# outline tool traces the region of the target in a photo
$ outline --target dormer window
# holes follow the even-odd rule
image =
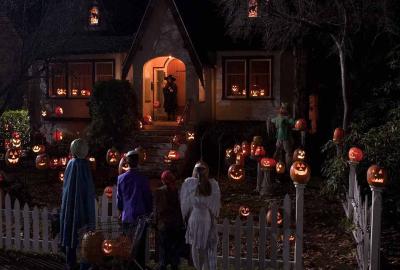
[[[258,0],[248,0],[248,17],[251,18],[258,17]]]
[[[89,26],[98,26],[99,24],[100,15],[98,6],[97,5],[93,5],[89,10]]]

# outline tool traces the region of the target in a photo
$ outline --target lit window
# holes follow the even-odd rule
[[[89,11],[89,25],[91,26],[95,26],[99,25],[99,10],[97,6],[92,6]]]
[[[93,66],[91,62],[85,63],[69,63],[68,66],[68,81],[70,96],[73,97],[86,97],[91,95],[92,88],[93,84],[93,69],[92,71]]]
[[[54,97],[64,97],[67,95],[66,84],[66,71],[65,64],[63,63],[54,63],[49,65],[49,96]]]
[[[258,1],[256,0],[248,0],[248,17],[258,17]]]
[[[270,72],[271,66],[270,68],[271,61],[268,59],[258,59],[254,60],[250,60],[250,88],[249,86],[250,92],[250,97],[270,97],[270,84],[271,86],[270,77]]]
[[[95,81],[105,81],[112,80],[114,76],[113,75],[113,63],[111,62],[97,62],[95,66],[95,72],[96,72],[95,76]]]
[[[229,97],[233,97],[237,98],[246,97],[247,93],[246,92],[246,60],[227,60],[225,63],[225,74],[226,96]]]

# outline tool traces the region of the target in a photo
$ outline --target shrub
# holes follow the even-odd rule
[[[30,139],[30,121],[29,116],[27,110],[8,110],[3,113],[0,118],[0,126],[1,124],[0,133],[0,137],[4,139],[11,139],[13,132],[17,132],[21,135],[22,144],[25,145],[29,143]]]
[[[89,106],[91,118],[91,124],[89,125],[88,132],[89,142],[92,148],[102,151],[113,146],[119,148],[121,148],[132,135],[137,122],[137,102],[132,87],[128,81],[112,80],[108,81],[97,82],[94,86],[94,90],[90,100]]]

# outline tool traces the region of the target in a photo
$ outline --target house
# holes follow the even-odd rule
[[[72,132],[82,132],[90,120],[87,103],[96,81],[114,79],[125,79],[131,81],[139,102],[138,110],[141,115],[151,115],[156,123],[165,120],[162,89],[164,77],[171,74],[177,78],[179,114],[190,104],[190,122],[194,124],[204,121],[241,121],[246,120],[263,121],[274,115],[281,102],[292,103],[295,86],[295,70],[294,57],[291,52],[282,50],[272,51],[264,51],[258,43],[245,41],[235,42],[225,35],[222,18],[218,15],[214,5],[211,1],[165,0],[131,1],[89,0],[83,1],[79,13],[82,18],[81,31],[58,49],[57,56],[46,62],[47,72],[40,84],[43,94],[42,104],[43,124],[45,130],[66,129]],[[248,17],[256,17],[255,8],[251,7]]]

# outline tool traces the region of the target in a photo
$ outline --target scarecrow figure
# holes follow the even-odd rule
[[[168,121],[175,121],[175,118],[177,106],[177,93],[178,89],[176,84],[175,83],[176,78],[172,75],[168,75],[168,76],[164,78],[167,82],[164,88],[163,87],[164,101],[164,109],[168,116]]]
[[[274,154],[274,159],[277,160],[281,157],[283,150],[285,153],[285,161],[287,168],[291,163],[291,158],[293,139],[290,132],[294,124],[294,120],[288,116],[287,103],[282,103],[280,107],[278,112],[278,116],[272,119],[271,121],[274,125],[276,129],[276,150]]]

